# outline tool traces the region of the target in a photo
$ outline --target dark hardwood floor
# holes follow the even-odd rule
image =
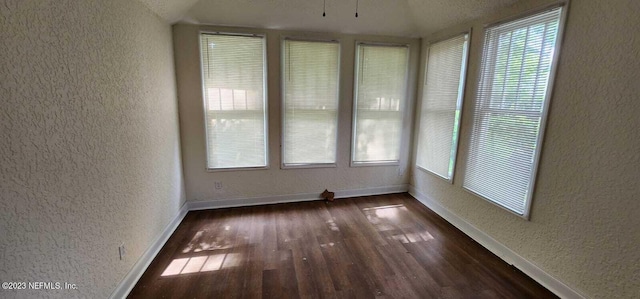
[[[504,262],[405,193],[389,195],[339,199],[331,203],[320,201],[190,212],[165,245],[130,294],[129,298],[388,298],[557,298],[556,296],[519,271]]]

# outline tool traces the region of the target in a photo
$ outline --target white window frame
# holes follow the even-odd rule
[[[359,81],[359,70],[360,52],[358,49],[360,45],[369,46],[392,47],[406,48],[407,52],[406,64],[407,68],[405,73],[404,84],[405,96],[400,103],[402,110],[403,119],[407,118],[408,113],[409,77],[410,72],[411,48],[409,44],[399,43],[373,42],[367,41],[355,41],[354,71],[353,98],[352,111],[351,138],[350,167],[383,166],[399,166],[402,158],[402,154],[406,149],[408,145],[403,142],[406,128],[405,125],[405,121],[403,120],[402,125],[401,136],[398,160],[388,161],[378,161],[366,162],[354,161],[356,145],[357,102]]]
[[[200,57],[200,74],[201,78],[203,119],[205,137],[205,172],[219,172],[245,170],[263,170],[270,169],[269,133],[269,116],[268,93],[268,70],[267,47],[267,35],[260,33],[249,33],[227,32],[200,30],[198,33],[198,45]],[[203,54],[201,49],[202,35],[219,35],[230,36],[253,37],[258,37],[262,39],[263,49],[262,53],[263,57],[263,96],[264,118],[265,154],[265,166],[236,167],[223,167],[209,168],[209,146],[207,126],[208,116],[207,118],[206,103],[205,104],[206,99],[204,71]]]
[[[281,70],[280,74],[281,82],[280,86],[281,94],[281,136],[280,140],[281,154],[281,169],[292,169],[315,168],[333,168],[337,167],[338,152],[338,141],[340,118],[339,120],[341,96],[340,98],[341,80],[341,57],[342,45],[340,39],[330,39],[314,38],[291,36],[282,36],[280,45],[281,65]],[[303,163],[287,164],[284,162],[285,152],[285,144],[284,140],[285,136],[285,115],[286,111],[285,102],[285,82],[284,73],[285,56],[284,45],[287,40],[294,41],[310,42],[329,43],[334,43],[338,44],[338,67],[337,78],[338,86],[336,92],[338,100],[336,111],[337,116],[336,123],[336,134],[335,139],[336,153],[335,162],[331,163]]]
[[[523,214],[519,214],[464,186],[463,189],[472,194],[479,197],[497,207],[512,214],[529,221],[531,216],[531,209],[539,165],[540,156],[542,151],[550,103],[552,99],[559,58],[561,50],[569,4],[567,0],[561,2],[525,12],[517,15],[484,25],[484,28],[487,28],[529,17],[541,13],[558,8],[562,9],[560,15],[558,26],[558,30],[550,69],[549,78],[542,109],[539,132],[537,138],[532,165],[532,173],[529,182],[529,188],[525,202],[524,210]],[[481,78],[483,70],[482,67],[478,67],[477,74],[477,78]],[[483,53],[486,41],[483,33]],[[479,79],[476,88],[476,92],[480,87],[480,83]],[[484,59],[484,54],[480,59]],[[471,140],[471,135],[468,139]]]
[[[472,28],[447,37],[430,42],[429,46],[426,50],[425,59],[424,79],[422,83],[424,88],[427,79],[429,56],[429,52],[432,45],[452,39],[463,35],[467,35],[466,47],[462,62],[458,98],[456,104],[456,110],[459,111],[459,119],[457,125],[457,131],[454,142],[452,144],[453,157],[452,168],[453,168],[449,178],[444,177],[417,164],[417,152],[416,155],[416,168],[427,173],[431,174],[452,184],[454,179],[457,161],[458,149],[461,137],[460,133],[463,114],[462,108],[464,103],[466,84],[468,73],[468,67],[470,55],[470,48],[472,40]],[[424,100],[424,89],[420,101],[420,111],[417,111],[420,115],[423,108]],[[420,132],[418,132],[418,140],[420,137]],[[418,146],[416,144],[416,150],[419,150]],[[420,122],[422,122],[422,118],[420,116]],[[420,126],[416,128],[419,130]]]

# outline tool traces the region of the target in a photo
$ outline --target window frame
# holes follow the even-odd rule
[[[386,166],[399,166],[402,158],[402,152],[407,149],[408,145],[403,142],[406,129],[403,121],[401,124],[402,127],[401,132],[399,153],[398,160],[364,162],[354,161],[356,146],[356,135],[358,93],[360,76],[359,72],[360,60],[360,53],[359,49],[360,45],[369,46],[388,47],[405,48],[407,52],[406,63],[405,61],[406,69],[404,76],[404,98],[400,101],[401,112],[403,119],[407,118],[408,112],[407,105],[408,107],[410,65],[411,57],[411,45],[407,43],[402,43],[384,42],[355,40],[354,54],[353,93],[351,134],[350,167]]]
[[[200,60],[200,68],[202,101],[201,106],[203,110],[203,116],[204,134],[205,140],[204,144],[205,156],[205,172],[221,172],[247,170],[266,170],[270,169],[269,132],[268,78],[268,74],[267,41],[267,33],[253,33],[227,32],[203,30],[198,30],[198,44]],[[263,94],[263,105],[265,146],[264,150],[265,156],[265,166],[232,167],[219,167],[213,168],[209,167],[209,145],[207,125],[208,117],[206,107],[206,99],[204,69],[204,58],[201,47],[202,39],[203,35],[212,35],[231,36],[246,37],[261,38],[262,42],[263,68],[263,78],[262,82]]]
[[[550,105],[552,100],[559,61],[564,37],[564,33],[569,7],[569,0],[564,0],[559,2],[526,11],[494,22],[488,23],[483,26],[484,32],[488,28],[515,21],[558,8],[561,8],[560,16],[558,22],[558,32],[557,34],[549,72],[549,76],[540,118],[540,125],[536,142],[536,148],[534,152],[532,164],[532,171],[529,180],[529,188],[525,201],[523,214],[520,214],[464,186],[462,186],[464,190],[509,213],[530,222],[531,214],[531,209],[535,191],[540,158],[544,144],[544,140]],[[475,101],[478,101],[477,97],[481,82],[483,70],[480,64],[477,69],[476,96]],[[484,55],[486,43],[486,35],[483,33],[482,42],[482,51],[480,54],[480,61],[484,60]],[[470,133],[469,138],[470,143],[467,147],[467,158],[464,164],[468,164],[469,156],[469,150],[472,146],[471,142],[472,136]],[[478,107],[474,106],[473,115]],[[490,66],[495,68],[495,65]]]
[[[424,79],[422,82],[422,92],[420,100],[420,110],[415,112],[419,114],[419,122],[417,128],[418,132],[417,133],[416,156],[415,163],[416,168],[424,172],[435,176],[446,181],[450,184],[453,184],[454,180],[459,152],[463,114],[464,99],[466,95],[467,82],[469,74],[469,64],[472,39],[472,28],[429,42],[427,49],[426,47],[424,66],[425,68],[423,73]],[[462,62],[458,98],[456,102],[456,111],[459,111],[459,118],[457,126],[457,132],[455,138],[455,142],[452,143],[452,150],[454,150],[451,176],[448,178],[442,176],[417,164],[417,156],[419,152],[420,124],[422,121],[422,112],[424,101],[424,89],[426,84],[428,69],[429,55],[432,45],[462,36],[467,34],[466,47]]]
[[[340,118],[339,120],[341,96],[340,98],[341,82],[342,44],[340,39],[334,38],[323,38],[301,37],[294,35],[282,35],[280,42],[280,88],[281,98],[280,103],[281,107],[280,111],[281,115],[280,120],[281,133],[280,144],[280,168],[285,169],[325,168],[337,168],[338,153],[339,130]],[[296,163],[288,164],[284,162],[285,152],[285,144],[284,140],[285,136],[285,115],[286,111],[285,100],[286,96],[284,75],[285,76],[284,68],[285,60],[285,51],[284,47],[287,40],[293,41],[327,43],[336,43],[338,46],[338,57],[337,80],[338,86],[336,91],[336,95],[338,99],[336,110],[336,125],[335,148],[336,149],[335,162],[331,163]]]

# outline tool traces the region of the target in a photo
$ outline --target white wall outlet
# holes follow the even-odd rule
[[[123,242],[118,248],[119,254],[119,259],[122,260],[124,259],[126,253],[125,248],[125,246]]]
[[[219,190],[222,189],[222,182],[218,181],[214,182],[214,185],[215,189]]]

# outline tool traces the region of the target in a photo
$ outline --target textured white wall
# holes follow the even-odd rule
[[[640,293],[640,187],[638,180],[640,176],[640,97],[640,18],[640,2],[632,0],[608,1],[580,0],[571,2],[550,110],[531,213],[531,221],[527,221],[513,215],[462,189],[470,127],[482,47],[482,24],[515,15],[545,2],[539,1],[518,6],[472,24],[462,25],[429,37],[434,40],[473,26],[471,53],[457,167],[453,185],[413,167],[411,183],[440,204],[573,288],[592,298],[637,298]]]
[[[409,100],[414,98],[419,54],[419,40],[415,39],[349,35],[339,34],[321,34],[268,30],[210,27],[203,27],[179,24],[174,26],[174,38],[182,146],[186,193],[188,201],[197,201],[312,193],[321,193],[326,187],[330,190],[348,190],[400,185],[408,183],[407,167],[410,147],[406,145],[401,154],[401,162],[399,166],[382,166],[350,167],[351,129],[355,40],[392,42],[410,44]],[[267,33],[268,70],[269,154],[270,170],[253,170],[206,172],[205,153],[205,138],[198,35],[200,29],[211,31],[255,33]],[[282,36],[305,36],[340,39],[341,43],[340,95],[337,164],[336,168],[290,169],[280,169],[281,104],[280,85],[280,45]],[[411,116],[405,119],[405,131],[404,142],[408,145],[410,138]],[[214,188],[214,181],[221,181],[223,187],[220,191]],[[412,111],[411,103],[408,111]]]
[[[102,1],[3,0],[0,6],[0,244],[0,281],[50,281],[76,283],[79,289],[74,291],[0,291],[0,298],[35,298],[42,297],[75,298],[106,298],[173,217],[184,202],[171,31],[170,26],[137,1],[122,0]],[[124,241],[128,254],[123,262],[118,259],[118,245]]]

